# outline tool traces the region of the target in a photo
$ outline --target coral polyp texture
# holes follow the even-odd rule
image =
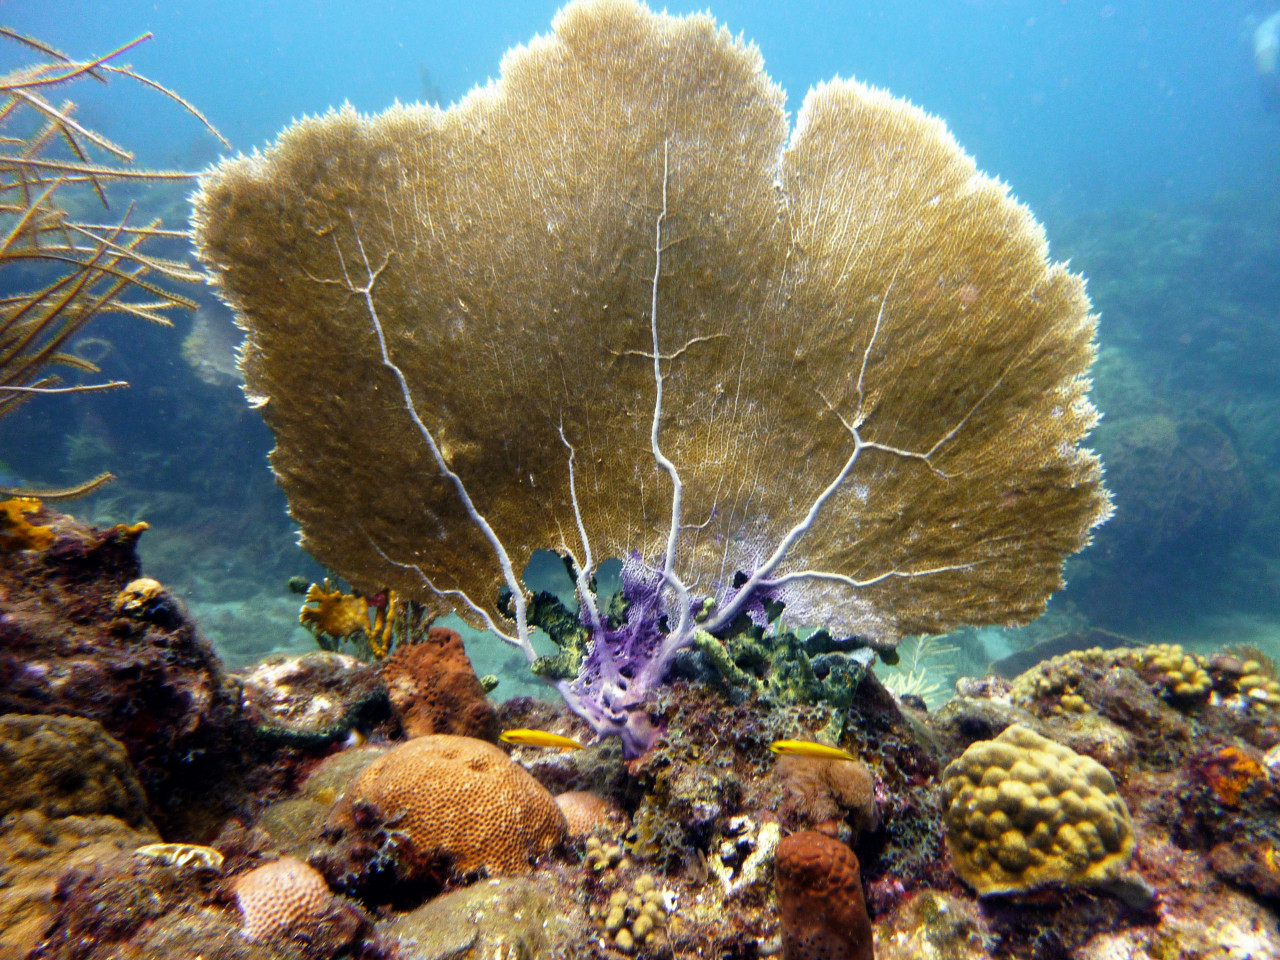
[[[947,843],[956,872],[980,894],[1026,891],[1045,885],[1086,886],[1116,879],[1132,855],[1135,843],[1129,812],[1110,774],[1102,765],[1023,726],[1013,724],[993,740],[975,742],[942,772]]]
[[[406,877],[419,877],[435,869],[462,875],[482,870],[498,873],[527,873],[533,861],[549,852],[567,837],[566,819],[550,793],[499,748],[485,741],[453,735],[431,735],[414,738],[371,763],[354,780],[327,820],[331,829],[352,829],[364,818],[362,810],[372,810],[380,823],[404,841],[397,853],[399,871]]]
[[[237,878],[233,885],[237,905],[243,917],[242,935],[251,940],[263,940],[275,937],[285,937],[318,924],[333,903],[333,896],[321,874],[309,865],[293,858],[285,857],[262,865]]]
[[[614,804],[607,799],[589,791],[572,791],[556,795],[555,800],[567,822],[569,835],[573,837],[586,836],[598,831],[614,834],[625,832],[627,819],[625,814]]]
[[[784,601],[789,621],[886,649],[909,633],[941,633],[958,624],[1023,623],[1035,617],[1061,582],[1061,563],[1111,511],[1097,457],[1080,445],[1098,417],[1087,396],[1096,325],[1081,278],[1049,260],[1042,228],[999,182],[980,173],[940,120],[883,91],[842,79],[814,87],[789,128],[783,91],[765,73],[759,51],[703,15],[668,17],[631,0],[579,0],[558,13],[551,32],[506,55],[499,78],[448,108],[398,105],[372,118],[348,108],[296,122],[267,150],[225,161],[203,178],[194,221],[201,256],[247,332],[242,363],[248,395],[276,436],[272,462],[308,550],[366,593],[388,588],[495,629],[534,663],[528,596],[517,575],[539,547],[571,557],[588,649],[570,671],[543,672],[576,711],[635,755],[654,742],[644,706],[679,651]],[[623,619],[602,610],[592,589],[596,561],[625,557]]]

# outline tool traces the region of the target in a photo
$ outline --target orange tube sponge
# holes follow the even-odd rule
[[[784,838],[779,844],[776,855],[775,878],[781,914],[783,960],[873,960],[872,930],[862,891],[857,858],[847,846],[823,834],[811,831],[803,831]]]

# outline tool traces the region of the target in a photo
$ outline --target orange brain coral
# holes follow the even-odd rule
[[[453,735],[427,735],[410,740],[372,763],[360,773],[330,818],[343,815],[340,808],[349,803],[363,803],[373,808],[383,823],[394,823],[394,830],[407,838],[413,857],[422,860],[445,860],[460,874],[485,868],[492,872],[514,873],[528,871],[531,861],[551,850],[567,836],[567,821],[550,793],[499,748],[485,741]]]
[[[250,940],[260,940],[290,933],[322,919],[332,902],[332,894],[323,877],[312,867],[294,858],[287,857],[261,865],[236,879],[233,888],[243,919],[242,934]]]

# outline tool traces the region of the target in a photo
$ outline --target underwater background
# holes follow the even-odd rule
[[[1067,567],[1068,584],[1041,621],[1017,631],[987,629],[904,645],[899,680],[934,702],[947,696],[957,675],[983,675],[989,663],[1052,638],[1089,638],[1099,628],[1142,642],[1177,641],[1197,651],[1244,643],[1280,656],[1280,114],[1280,74],[1256,34],[1278,5],[1252,2],[947,2],[714,3],[710,13],[760,46],[768,73],[786,90],[792,114],[811,85],[836,75],[883,87],[941,117],[981,170],[1003,179],[1046,227],[1051,254],[1084,274],[1101,321],[1093,398],[1105,416],[1092,441],[1103,457],[1117,514]],[[232,668],[277,651],[313,649],[287,581],[325,575],[301,550],[266,461],[272,437],[241,394],[234,354],[240,335],[211,293],[200,291],[201,309],[164,330],[133,318],[100,317],[72,347],[131,390],[35,399],[0,421],[0,484],[38,486],[69,485],[110,469],[119,480],[66,510],[93,523],[149,521],[139,545],[145,569],[187,604],[201,629]],[[265,146],[290,120],[348,102],[364,113],[422,99],[448,104],[494,75],[503,52],[547,29],[559,3],[181,3],[40,1],[0,3],[0,21],[78,58],[105,52],[149,30],[155,37],[127,55],[135,69],[194,103],[240,152]],[[199,172],[225,151],[192,116],[155,92],[118,78],[109,85],[77,85],[82,122],[135,152],[138,165]],[[538,692],[517,655],[470,632],[468,646],[478,674],[501,674],[500,696]],[[115,193],[180,229],[189,215],[190,182]],[[29,52],[11,43],[0,50],[4,71],[25,61]],[[701,4],[675,4],[668,12],[689,13]]]

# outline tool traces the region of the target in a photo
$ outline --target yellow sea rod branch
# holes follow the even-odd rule
[[[373,288],[390,259],[385,259],[376,271],[372,268],[355,225],[354,215],[347,211],[352,220],[353,232],[366,271],[367,281],[363,287],[356,287],[351,280],[335,237],[335,246],[348,290],[363,299],[378,342],[382,364],[393,373],[400,387],[406,411],[430,450],[439,468],[454,486],[470,519],[481,531],[492,547],[501,567],[516,613],[517,635],[514,639],[503,633],[497,634],[522,650],[528,663],[532,664],[538,658],[529,637],[525,595],[506,549],[486,519],[476,508],[460,477],[449,467],[433,435],[419,415],[405,374],[389,355],[383,328],[377,313],[372,294]],[[472,610],[479,607],[468,597],[466,601]],[[436,592],[441,592],[427,580],[427,584]]]
[[[50,387],[10,385],[0,385],[0,391],[49,395],[100,391],[121,388],[130,386],[127,381],[111,381],[103,383],[70,386],[64,387]]]

